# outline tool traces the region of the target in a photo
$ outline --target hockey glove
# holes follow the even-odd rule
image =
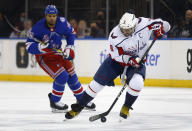
[[[65,59],[69,60],[73,60],[75,56],[74,50],[74,46],[72,45],[67,45],[64,50],[65,58]]]
[[[140,67],[139,63],[141,59],[137,56],[132,56],[134,57],[130,57],[128,63],[132,66],[136,68],[139,68]]]
[[[49,46],[49,42],[44,43],[46,42],[39,42],[38,48],[40,52],[44,53],[48,51],[47,48]]]
[[[131,67],[139,68],[140,67],[139,63],[141,59],[137,56],[131,56],[131,57],[128,55],[123,55],[123,59],[124,63],[128,66],[133,66]],[[143,65],[143,62],[142,63]]]
[[[159,24],[159,28],[154,31],[154,34],[157,39],[160,39],[164,36],[165,32],[163,28],[163,24]]]

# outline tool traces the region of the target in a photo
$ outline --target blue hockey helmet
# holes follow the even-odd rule
[[[45,9],[45,15],[50,14],[58,14],[58,11],[55,5],[47,5],[47,7]]]

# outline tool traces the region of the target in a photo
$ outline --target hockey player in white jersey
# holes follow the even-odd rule
[[[94,79],[88,86],[81,99],[78,104],[72,104],[71,106],[72,110],[66,113],[65,117],[68,119],[71,119],[77,115],[82,111],[86,104],[96,97],[97,93],[102,90],[104,86],[110,86],[114,79],[123,73],[125,66],[128,66],[126,73],[127,80],[126,81],[128,85],[124,103],[121,109],[120,113],[120,117],[124,118],[126,119],[129,115],[129,111],[132,107],[133,103],[135,102],[138,97],[140,92],[144,85],[145,76],[146,68],[143,61],[143,64],[138,64],[141,58],[150,45],[148,41],[149,41],[151,35],[154,34],[156,38],[161,38],[164,34],[170,30],[170,26],[168,22],[161,19],[151,19],[142,17],[136,18],[134,14],[129,13],[125,13],[120,20],[119,23],[110,33],[108,41],[110,49],[109,57],[105,60],[99,68],[94,77]],[[131,77],[135,67],[137,70],[133,76]]]

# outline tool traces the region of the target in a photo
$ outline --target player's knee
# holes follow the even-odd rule
[[[97,94],[98,92],[102,90],[104,86],[100,84],[94,80],[92,81],[91,81],[90,85],[89,83],[87,90],[86,88],[86,93],[92,97],[94,98]]]
[[[144,85],[144,82],[143,77],[139,74],[134,74],[134,75],[131,80],[130,79],[129,86],[127,92],[132,95],[134,96],[138,96]]]
[[[73,66],[71,69],[70,67],[67,71],[70,77],[71,76],[72,76],[76,74]]]
[[[67,82],[68,78],[68,73],[65,71],[62,72],[62,73],[55,78],[55,82],[62,84],[65,84]]]
[[[63,65],[67,72],[70,76],[73,76],[75,73],[74,67],[71,61],[67,60],[64,60],[63,63]]]

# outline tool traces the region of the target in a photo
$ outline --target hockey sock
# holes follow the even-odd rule
[[[89,95],[85,92],[84,92],[79,102],[80,105],[82,106],[86,106],[90,101],[94,99],[94,98]]]
[[[57,102],[60,101],[61,97],[62,97],[66,82],[67,82],[68,78],[68,73],[65,71],[63,71],[60,75],[56,77],[53,83],[53,88],[52,92],[51,99],[53,102]]]
[[[128,106],[130,109],[131,107],[138,97],[139,96],[136,96],[130,95],[127,91],[124,105]]]
[[[73,92],[75,97],[77,98],[75,99],[79,100],[81,97],[83,93],[83,87],[81,85],[81,83],[80,83],[76,74],[75,74],[71,76],[69,76],[68,81],[67,80],[68,85]]]

